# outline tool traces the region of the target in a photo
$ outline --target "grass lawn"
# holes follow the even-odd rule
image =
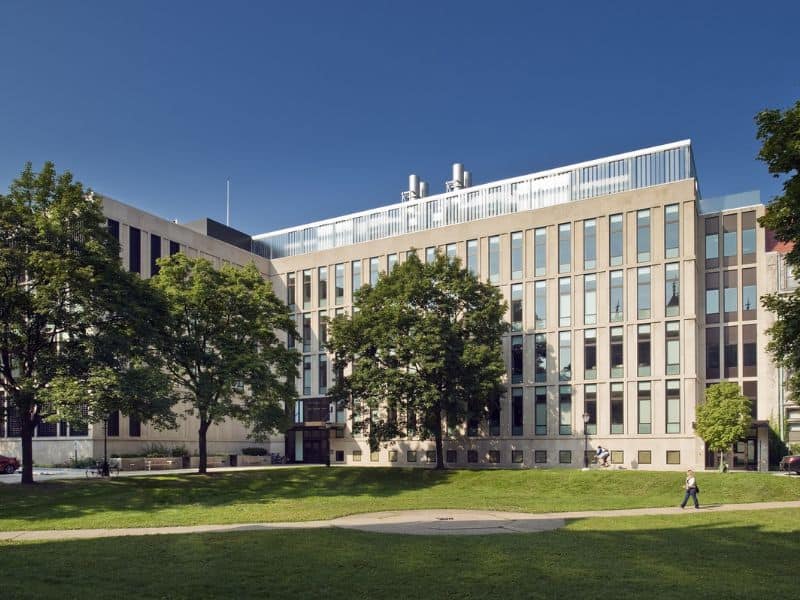
[[[63,480],[27,486],[9,485],[0,486],[0,531],[17,530],[153,526],[318,520],[371,511],[422,508],[466,508],[532,512],[674,506],[682,500],[684,474],[667,472],[550,470],[489,471],[363,468],[280,468],[257,471],[219,473],[208,476],[190,475],[166,475],[116,478],[109,480]],[[800,479],[762,473],[698,474],[701,504],[800,499]]]
[[[0,543],[4,576],[2,598],[169,598],[489,598],[723,598],[796,597],[798,582],[794,565],[800,531],[800,510],[778,510],[724,513],[689,512],[670,516],[590,519],[570,522],[565,529],[545,533],[484,536],[399,536],[340,530],[314,530],[140,537],[56,542]]]

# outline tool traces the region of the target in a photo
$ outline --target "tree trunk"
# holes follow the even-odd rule
[[[442,411],[439,409],[436,416],[435,440],[436,450],[436,469],[444,469],[443,451],[442,418]]]
[[[206,415],[201,414],[200,418],[199,437],[199,465],[198,474],[207,474],[207,431],[210,425],[210,421],[206,420]]]
[[[21,414],[21,436],[22,458],[22,484],[34,484],[32,469],[33,471],[32,443],[35,426],[35,418],[27,411]]]

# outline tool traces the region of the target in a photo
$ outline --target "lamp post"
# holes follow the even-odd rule
[[[584,436],[585,440],[584,449],[584,468],[588,470],[588,432],[587,430],[589,421],[591,417],[588,412],[584,412],[582,416],[584,424]]]

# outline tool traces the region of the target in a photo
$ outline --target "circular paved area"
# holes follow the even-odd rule
[[[335,527],[381,533],[392,533],[418,535],[479,535],[509,533],[530,533],[553,530],[564,526],[565,519],[524,513],[453,509],[430,509],[378,512],[353,515],[332,520],[331,524]]]

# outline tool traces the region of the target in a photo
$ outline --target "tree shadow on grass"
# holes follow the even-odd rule
[[[789,597],[796,595],[796,575],[786,562],[797,550],[796,510],[696,515],[684,518],[635,518],[612,523],[604,519],[576,522],[566,529],[544,533],[465,537],[422,537],[335,530],[254,532],[158,536],[74,541],[4,545],[4,567],[16,576],[4,581],[4,592],[15,598],[79,597],[84,596],[105,597],[136,591],[137,597],[278,597],[322,595],[328,598],[383,597],[479,598],[630,597],[667,598],[706,597],[718,598]]]

